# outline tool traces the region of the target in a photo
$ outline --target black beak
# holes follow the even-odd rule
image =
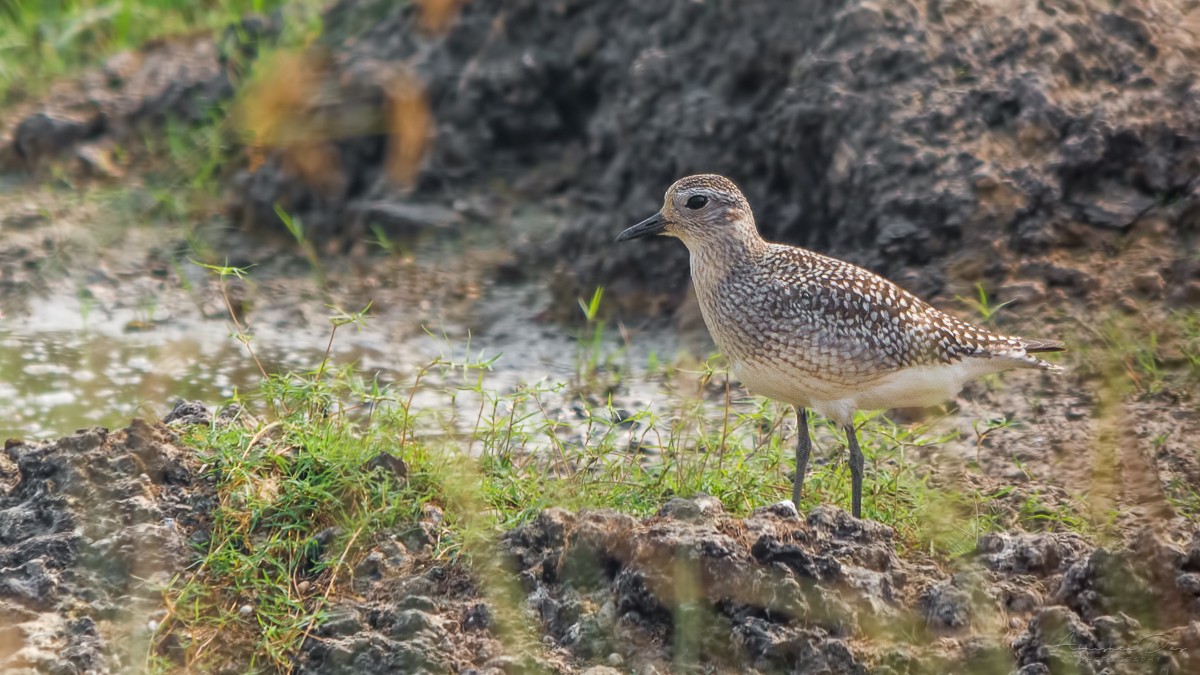
[[[662,233],[666,226],[661,211],[643,221],[625,230],[617,237],[616,241],[620,242]]]

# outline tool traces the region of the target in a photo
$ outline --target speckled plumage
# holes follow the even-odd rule
[[[942,367],[966,377],[1018,367],[1054,368],[1028,352],[1027,347],[1046,347],[1045,342],[1000,336],[939,311],[885,279],[859,267],[797,248],[774,243],[745,252],[733,264],[711,260],[712,251],[692,255],[692,274],[703,315],[715,342],[751,391],[797,405],[812,407],[845,425],[855,410],[935,404],[957,392],[912,392],[893,401],[882,400],[871,391],[892,374],[921,367]],[[785,373],[790,381],[782,391],[757,375],[765,368]]]
[[[1001,336],[940,311],[887,280],[855,265],[799,248],[764,241],[758,233],[750,208],[736,185],[721,176],[703,175],[686,177],[670,187],[660,213],[621,234],[622,240],[656,233],[679,237],[690,250],[692,277],[706,325],[734,372],[751,392],[795,405],[804,424],[801,446],[807,444],[806,408],[814,409],[849,429],[853,468],[857,446],[851,425],[854,411],[932,405],[954,396],[966,381],[979,375],[1024,367],[1058,370],[1032,353],[1062,350],[1061,342]],[[794,498],[798,499],[807,451],[800,449]],[[855,516],[859,515],[859,487],[855,495]]]

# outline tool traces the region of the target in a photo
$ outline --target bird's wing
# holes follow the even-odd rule
[[[774,250],[770,264],[764,266],[763,284],[771,287],[767,295],[782,299],[767,309],[777,316],[772,323],[819,358],[842,364],[851,373],[883,373],[911,366],[955,362],[965,358],[1011,358],[1024,364],[1042,367],[1045,363],[1027,354],[1027,345],[1019,338],[1001,336],[940,311],[890,281],[855,265],[798,249],[780,246]],[[1029,346],[1035,350],[1051,341],[1029,341]]]

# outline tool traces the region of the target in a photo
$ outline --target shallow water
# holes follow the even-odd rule
[[[91,317],[74,298],[60,297],[38,303],[26,317],[0,319],[0,438],[53,438],[90,426],[122,427],[133,417],[156,419],[166,413],[177,399],[195,399],[214,406],[260,383],[260,371],[244,346],[232,337],[227,321],[186,319],[148,324],[141,330],[128,330],[138,322],[134,312],[121,312]],[[492,298],[492,307],[511,302],[513,306],[490,321],[487,333],[454,338],[433,331],[397,341],[397,327],[386,320],[340,330],[331,351],[331,366],[353,364],[363,374],[378,374],[381,383],[408,383],[417,369],[439,358],[461,363],[495,360],[483,373],[486,388],[506,392],[521,384],[568,382],[578,366],[581,347],[567,328],[533,323],[516,296]],[[306,330],[263,323],[257,327],[252,349],[269,373],[304,372],[317,368],[323,359],[329,330]],[[606,355],[618,354],[622,363],[635,371],[654,353],[673,353],[675,338],[663,333],[646,334],[635,345],[621,345],[613,332],[599,349]],[[631,406],[651,402],[659,385],[649,378],[632,377],[623,387]],[[445,405],[446,396],[432,391],[417,396],[417,405]],[[450,334],[468,335],[458,326]]]
[[[93,425],[114,426],[126,423],[131,416],[156,417],[173,399],[182,398],[216,401],[232,396],[236,387],[249,385],[256,373],[253,364],[237,356],[235,346],[196,340],[159,341],[138,336],[120,339],[86,332],[57,331],[26,334],[0,332],[0,437],[48,438]]]

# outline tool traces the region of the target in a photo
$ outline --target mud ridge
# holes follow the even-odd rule
[[[135,420],[128,428],[112,431],[94,427],[46,444],[8,440],[0,460],[0,601],[0,669],[5,672],[96,673],[140,669],[154,624],[163,617],[162,591],[195,557],[188,538],[203,533],[213,505],[213,484],[201,476],[192,451],[178,446],[174,428]]]
[[[696,667],[763,673],[1144,672],[1195,673],[1200,661],[1200,529],[1182,539],[1148,532],[1127,542],[1104,546],[1070,533],[991,534],[982,538],[974,552],[950,564],[900,549],[891,529],[826,506],[799,515],[789,502],[763,507],[747,518],[732,517],[712,497],[671,498],[654,517],[641,519],[608,510],[574,513],[552,508],[500,538],[486,569],[432,557],[432,544],[445,535],[439,511],[427,509],[421,522],[374,535],[357,554],[325,620],[305,643],[294,663],[301,672],[588,672],[599,675],[607,668],[663,673]],[[214,503],[214,487],[190,449],[178,445],[178,424],[210,422],[202,405],[174,411],[171,424],[135,422],[123,430],[89,429],[51,443],[8,442],[1,458],[4,489],[0,501],[0,610],[8,618],[0,646],[0,663],[7,672],[111,672],[130,668],[162,617],[161,588],[197,559]],[[522,625],[538,645],[514,643],[512,625]]]

